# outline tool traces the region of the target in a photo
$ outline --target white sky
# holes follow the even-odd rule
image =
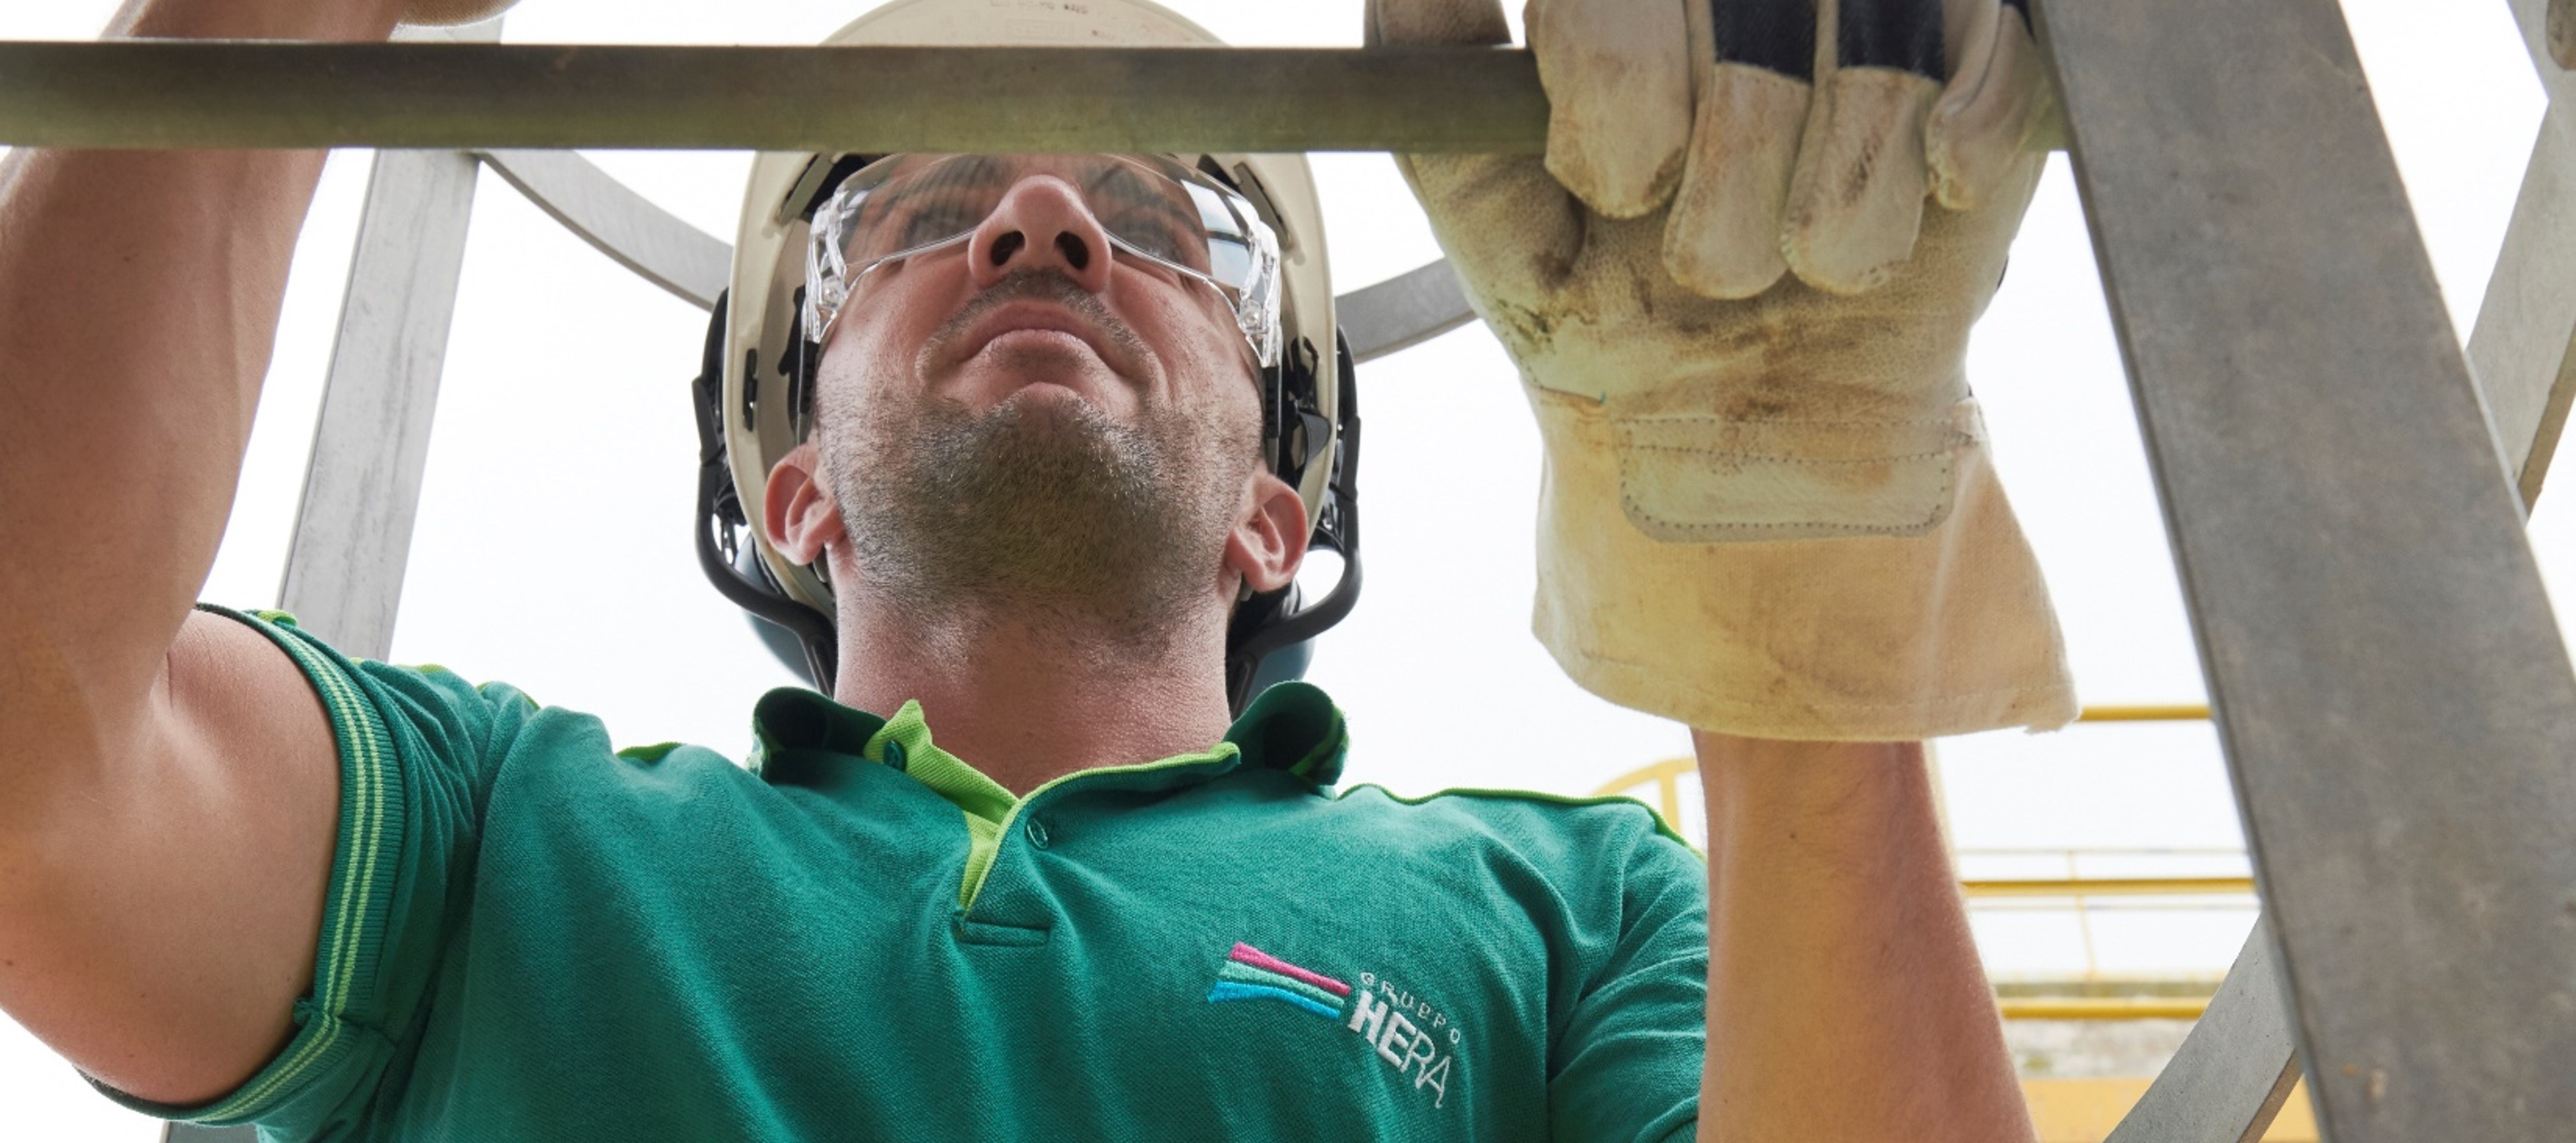
[[[616,268],[487,174],[481,183],[393,658],[516,683],[544,701],[599,713],[622,744],[684,739],[740,752],[752,699],[789,678],[699,576],[689,544],[696,445],[684,389],[698,362],[705,315]],[[1507,358],[1478,325],[1362,368],[1366,591],[1356,614],[1322,641],[1311,676],[1349,711],[1357,743],[1347,777],[1414,793],[1467,784],[1590,794],[1617,775],[1687,751],[1679,728],[1596,701],[1565,681],[1527,631],[1538,445]],[[1970,357],[2004,476],[2054,590],[2087,704],[2199,702],[2203,687],[2079,208],[2062,158],[2053,166]],[[2471,328],[2537,126],[2543,99],[2505,5],[2344,0],[2456,328]],[[2132,724],[1957,738],[1939,747],[1950,821],[1972,876],[2062,875],[2065,858],[1976,857],[1980,849],[2242,849],[2232,800],[2209,726]],[[204,596],[244,607],[273,604],[370,157],[346,151],[332,160],[291,283],[280,343],[232,523]],[[812,43],[868,5],[862,2],[683,3],[678,0],[529,0],[508,22],[512,42]],[[1383,155],[1316,156],[1339,293],[1438,257],[1418,209]],[[0,1139],[153,1139],[158,1128],[91,1095],[62,1062],[0,1017]],[[2250,910],[2095,912],[2089,930],[2094,965],[2107,972],[2217,973],[2243,937]],[[622,153],[592,157],[703,231],[731,238],[746,156]],[[1361,0],[1261,4],[1166,0],[1235,44],[1357,45]],[[2077,973],[2086,967],[2087,929],[2065,912],[1980,910],[1977,926],[1996,975]],[[0,38],[88,38],[108,17],[111,0],[0,6]],[[2537,512],[2531,534],[2554,592],[2576,566],[2576,531],[2558,495]],[[2241,857],[2088,861],[2092,875],[2241,870]]]

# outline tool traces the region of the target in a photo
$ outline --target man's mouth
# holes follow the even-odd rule
[[[997,347],[1070,350],[1078,346],[1122,377],[1134,377],[1134,363],[1122,346],[1093,322],[1087,321],[1060,304],[1038,300],[1014,300],[995,307],[973,321],[956,341],[955,360],[962,363]]]
[[[1007,277],[971,299],[931,334],[922,347],[920,361],[925,377],[947,374],[997,346],[1041,356],[1089,356],[1131,384],[1144,384],[1149,375],[1151,355],[1136,334],[1111,313],[1104,301],[1058,273],[1020,273]]]

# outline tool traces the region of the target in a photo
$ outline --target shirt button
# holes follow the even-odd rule
[[[1050,834],[1043,821],[1032,816],[1024,825],[1024,833],[1032,847],[1043,849],[1050,844]]]

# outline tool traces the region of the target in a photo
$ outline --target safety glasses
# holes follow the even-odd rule
[[[812,218],[804,323],[817,343],[824,342],[850,296],[868,274],[965,242],[993,213],[1010,190],[1030,175],[1052,175],[1074,188],[1115,249],[1212,289],[1228,304],[1262,368],[1277,364],[1281,340],[1279,251],[1276,236],[1244,196],[1216,179],[1165,157],[1146,155],[901,155],[876,160],[849,176]]]

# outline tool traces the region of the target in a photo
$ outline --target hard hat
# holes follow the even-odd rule
[[[702,448],[697,543],[701,565],[719,591],[757,617],[793,635],[812,683],[828,692],[836,663],[831,588],[817,567],[792,563],[776,551],[755,521],[770,468],[802,440],[817,347],[801,322],[810,219],[862,157],[790,152],[759,155],[749,178],[727,295],[716,305],[696,390]],[[1175,158],[1226,183],[1250,201],[1279,239],[1282,285],[1280,363],[1264,371],[1264,459],[1299,492],[1315,529],[1309,547],[1340,555],[1343,573],[1321,600],[1304,606],[1296,586],[1239,602],[1229,631],[1227,685],[1237,710],[1265,683],[1303,668],[1307,640],[1349,613],[1360,585],[1355,490],[1358,439],[1351,359],[1336,326],[1317,195],[1307,163],[1300,155],[1218,154]],[[1220,45],[1211,33],[1148,0],[898,0],[865,14],[828,38],[826,44],[1073,46]]]

